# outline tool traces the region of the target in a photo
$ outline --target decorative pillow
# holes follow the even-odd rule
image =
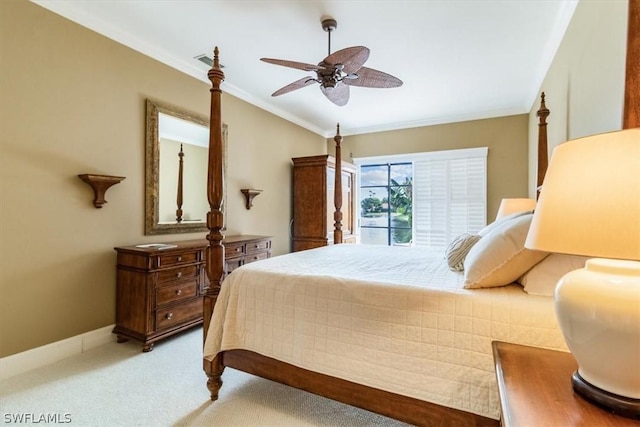
[[[533,215],[532,213],[526,213],[501,223],[480,239],[478,243],[471,248],[464,262],[465,278],[465,289],[496,287],[507,285],[512,283],[548,255],[547,252],[530,250],[524,247],[525,241]]]
[[[485,236],[498,227],[514,219],[524,215],[530,214],[534,211],[522,211],[520,212],[516,212],[498,219],[491,223],[486,226],[477,233],[481,236]]]
[[[555,288],[559,280],[566,274],[571,271],[578,269],[583,268],[589,257],[552,253],[547,257],[524,274],[518,280],[528,294],[546,296],[554,296]]]
[[[480,240],[481,236],[465,233],[453,239],[446,248],[445,254],[450,270],[455,271],[464,271],[464,261],[470,249]]]

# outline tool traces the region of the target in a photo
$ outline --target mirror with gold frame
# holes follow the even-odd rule
[[[206,191],[207,178],[209,127],[208,118],[170,105],[147,99],[146,105],[145,192],[145,235],[204,232],[208,231],[206,224],[206,215],[209,209]],[[224,174],[226,175],[227,126],[223,124],[224,164]]]

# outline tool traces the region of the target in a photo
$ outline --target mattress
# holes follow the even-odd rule
[[[211,359],[220,351],[232,349],[247,349],[299,367],[403,395],[499,420],[499,400],[490,343],[495,340],[568,351],[557,323],[551,297],[527,295],[517,283],[497,288],[468,290],[463,288],[463,274],[449,270],[441,252],[433,252],[423,248],[356,245],[334,245],[275,257],[243,266],[229,275],[222,285],[204,347],[204,357]]]

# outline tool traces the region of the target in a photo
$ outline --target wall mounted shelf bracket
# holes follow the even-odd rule
[[[246,205],[245,205],[248,210],[253,206],[252,202],[254,198],[255,197],[260,194],[263,190],[251,189],[241,189],[241,191],[244,195],[246,200]]]
[[[77,176],[92,187],[94,194],[94,198],[93,203],[96,208],[101,208],[107,202],[104,197],[107,189],[125,179],[125,177],[112,176],[106,175],[85,174],[81,174]]]

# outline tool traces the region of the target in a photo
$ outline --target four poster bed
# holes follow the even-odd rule
[[[221,375],[227,366],[416,425],[499,425],[499,406],[491,345],[492,340],[563,350],[567,348],[554,316],[552,295],[558,277],[581,266],[585,260],[561,254],[530,254],[518,247],[516,256],[495,250],[496,237],[505,234],[523,243],[529,213],[512,215],[488,225],[468,251],[463,262],[464,272],[453,272],[450,254],[427,254],[419,248],[370,247],[365,245],[334,245],[275,257],[239,268],[222,283],[224,275],[223,214],[223,152],[220,85],[224,78],[215,48],[213,66],[208,75],[212,83],[211,96],[209,162],[207,195],[211,211],[207,214],[208,242],[206,265],[210,286],[204,297],[204,368],[212,401],[217,399],[222,382]],[[630,0],[623,128],[640,127],[640,36],[640,0]],[[542,94],[538,131],[537,189],[542,185],[548,162],[546,120],[549,114]],[[489,262],[506,257],[519,260],[516,267],[492,282],[473,276],[486,262],[499,272],[506,262],[497,267]],[[341,242],[341,186],[337,180],[335,190],[335,242]],[[336,136],[336,168],[340,170],[340,135]],[[402,256],[392,256],[391,251],[401,251]],[[457,256],[461,247],[454,247],[453,254]],[[510,234],[515,228],[521,235]]]
[[[417,425],[498,425],[499,403],[490,342],[497,340],[567,351],[553,312],[553,299],[549,293],[532,295],[524,291],[513,272],[506,282],[499,285],[487,282],[485,277],[473,281],[464,273],[452,271],[441,253],[432,253],[422,248],[384,247],[361,245],[335,245],[288,254],[244,266],[230,274],[221,287],[224,275],[223,214],[223,157],[220,86],[223,78],[216,47],[213,66],[208,75],[212,83],[211,98],[208,197],[211,209],[207,216],[208,235],[207,268],[210,286],[204,298],[204,367],[212,400],[216,400],[222,384],[221,376],[225,367],[230,367]],[[518,222],[521,235],[527,214],[516,214],[487,226],[485,233],[466,256],[483,259],[482,245],[498,230]],[[539,112],[538,187],[542,184],[547,162],[546,110],[543,93]],[[335,189],[335,242],[341,242],[341,185],[338,180]],[[528,270],[549,255],[518,248],[518,253],[528,252]],[[336,135],[336,168],[340,167],[340,136]]]

